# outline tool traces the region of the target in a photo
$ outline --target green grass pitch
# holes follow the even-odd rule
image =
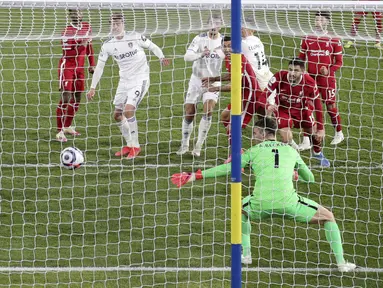
[[[161,68],[155,56],[150,56],[151,88],[137,111],[142,155],[133,161],[116,159],[113,155],[123,144],[119,131],[112,118],[112,101],[118,81],[118,69],[110,58],[94,101],[87,103],[85,96],[74,124],[83,135],[63,145],[55,141],[55,111],[58,100],[57,65],[61,51],[58,41],[2,42],[0,84],[0,170],[1,208],[0,221],[0,287],[230,287],[230,273],[226,271],[209,271],[210,267],[230,267],[230,177],[196,183],[177,190],[168,179],[172,173],[221,164],[228,154],[226,133],[218,121],[220,112],[229,103],[229,95],[223,95],[214,113],[213,124],[201,159],[195,160],[189,155],[180,158],[175,154],[181,137],[182,105],[191,67],[183,62],[182,56],[193,35],[176,35],[152,38],[173,61],[170,67]],[[346,258],[363,267],[383,269],[382,230],[382,168],[383,114],[382,53],[373,48],[362,45],[345,51],[344,66],[337,74],[339,91],[337,95],[346,139],[337,149],[328,146],[334,131],[330,124],[326,125],[325,155],[331,160],[332,167],[328,169],[313,169],[317,183],[309,186],[298,184],[300,193],[332,209],[343,233]],[[336,267],[322,230],[277,219],[253,225],[252,247],[254,262],[249,268],[302,268],[293,273],[254,271],[242,272],[245,287],[382,287],[382,274],[362,272],[342,275],[333,271],[308,269]],[[273,72],[286,67],[287,59],[298,53],[299,38],[261,34]],[[112,271],[6,272],[1,268],[10,267],[139,267],[168,267],[162,271]],[[84,151],[88,165],[74,172],[61,169],[58,165],[60,150],[72,144]],[[243,195],[249,194],[254,179],[246,169],[244,176]],[[249,129],[244,131],[243,147],[250,147]],[[313,167],[317,162],[309,160],[309,153],[302,154]],[[203,271],[188,271],[187,267],[207,269]],[[100,42],[95,40],[95,51],[99,51]],[[179,271],[172,268],[187,268]]]

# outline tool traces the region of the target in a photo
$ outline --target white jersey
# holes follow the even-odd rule
[[[144,48],[150,49],[152,45],[156,45],[149,40],[145,38],[145,36],[135,32],[130,32],[125,34],[121,40],[113,37],[103,43],[98,60],[106,62],[109,56],[112,56],[117,63],[118,62],[120,79],[125,80],[133,80],[137,78],[144,79],[149,79],[149,66]]]
[[[242,52],[246,58],[250,63],[256,75],[258,82],[263,90],[267,85],[267,83],[273,74],[270,70],[267,58],[266,57],[263,44],[259,38],[255,36],[249,36],[242,39]],[[263,83],[266,83],[264,86]]]
[[[219,55],[225,56],[224,55],[222,50],[223,36],[221,35],[215,39],[210,39],[207,33],[202,33],[194,38],[188,49],[196,53],[201,53],[207,48],[210,52],[210,54],[194,61],[192,67],[193,75],[200,78],[207,77],[216,77],[221,75],[222,65],[224,58]],[[219,53],[215,52],[219,49]]]

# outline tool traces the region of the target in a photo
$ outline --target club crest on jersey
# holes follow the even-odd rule
[[[131,42],[129,42],[128,45],[131,49],[133,47],[133,43]]]

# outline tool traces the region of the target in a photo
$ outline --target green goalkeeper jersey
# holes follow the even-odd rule
[[[305,182],[313,182],[315,177],[301,158],[297,151],[287,144],[276,141],[265,141],[252,147],[242,155],[241,167],[246,167],[249,163],[256,177],[256,181],[252,195],[251,203],[253,207],[257,207],[262,210],[275,209],[295,205],[298,201],[298,196],[294,187],[293,179],[294,169],[298,169],[299,180]],[[231,164],[229,163],[203,171],[202,174],[204,178],[216,177],[229,174],[231,170]]]

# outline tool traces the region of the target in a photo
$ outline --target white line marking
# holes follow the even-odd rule
[[[154,272],[223,272],[230,271],[232,267],[149,267],[127,266],[120,266],[118,267],[0,267],[0,273],[24,273],[22,272],[35,273],[60,272],[143,272],[147,271]],[[277,273],[313,273],[334,272],[339,271],[335,268],[284,268],[262,267],[257,267],[251,268],[243,267],[242,272],[254,272]],[[361,267],[355,270],[355,272],[367,273],[365,272],[374,273],[383,273],[383,268],[367,268]]]

